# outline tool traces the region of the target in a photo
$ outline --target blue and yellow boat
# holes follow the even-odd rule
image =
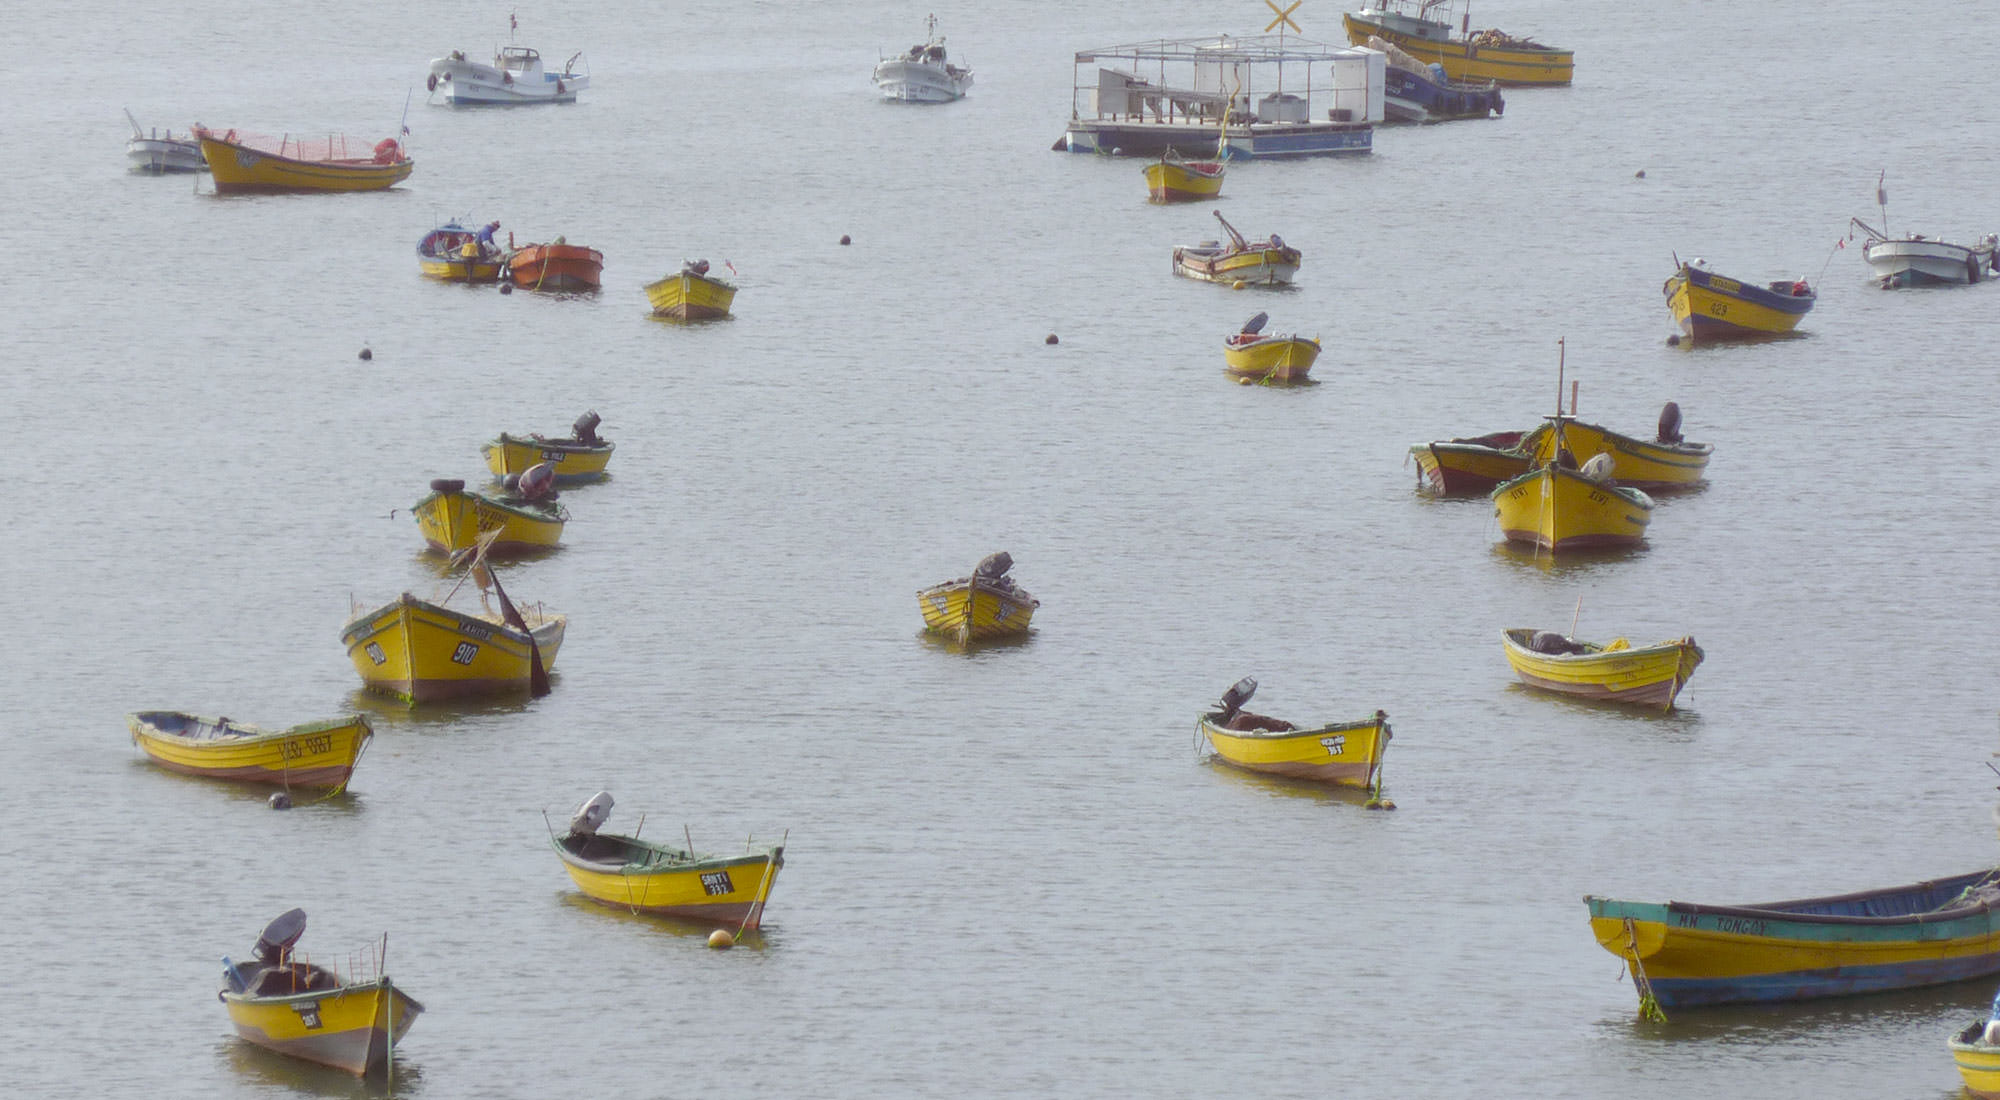
[[[383,972],[386,937],[362,951],[348,955],[342,970],[316,965],[291,950],[307,924],[304,910],[292,909],[269,923],[256,944],[254,961],[240,965],[225,959],[224,984],[218,995],[239,1038],[282,1054],[364,1075],[390,1072],[396,1047],[424,1007],[396,987]]]
[[[963,643],[1026,635],[1039,602],[1006,575],[1013,563],[1010,555],[1003,550],[982,559],[971,576],[943,582],[920,590],[917,594],[927,631]]]
[[[1662,1008],[1746,1002],[1789,1001],[1942,984],[2000,973],[2000,869],[1989,868],[1951,877],[1859,893],[1737,906],[1718,906],[1678,902],[1638,903],[1586,895],[1593,935],[1606,950],[1626,961],[1642,998],[1650,994]]]
[[[1681,266],[1663,285],[1663,293],[1684,337],[1691,343],[1707,343],[1725,340],[1767,338],[1791,334],[1816,302],[1816,293],[1804,278],[1771,282],[1761,286],[1710,273],[1698,260]]]

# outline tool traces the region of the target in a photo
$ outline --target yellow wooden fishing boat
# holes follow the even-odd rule
[[[684,320],[714,319],[728,316],[736,290],[736,286],[709,275],[708,260],[684,262],[680,271],[655,282],[646,284],[644,288],[655,315]]]
[[[1948,1046],[1968,1094],[1981,1100],[2000,1100],[2000,996],[1996,996],[1995,1005],[1987,1019],[1975,1022],[1948,1040]]]
[[[1318,341],[1293,334],[1262,334],[1261,330],[1268,319],[1267,313],[1259,312],[1250,319],[1240,331],[1225,338],[1224,349],[1225,368],[1231,373],[1244,377],[1276,382],[1304,381],[1322,348]]]
[[[298,139],[287,135],[277,140],[238,134],[233,129],[220,134],[197,126],[193,132],[199,142],[217,193],[302,192],[344,192],[384,190],[411,176],[415,164],[396,139],[385,139],[371,147],[336,136],[323,139]]]
[[[1575,64],[1572,50],[1550,47],[1494,29],[1471,31],[1468,13],[1452,23],[1457,0],[1370,0],[1362,10],[1343,15],[1344,27],[1353,46],[1366,46],[1371,35],[1380,37],[1410,53],[1423,63],[1440,63],[1451,81],[1492,81],[1505,85],[1570,85]]]
[[[489,569],[476,560],[468,570],[480,584],[482,604],[489,585],[498,599],[500,610],[484,609],[477,614],[445,607],[457,587],[435,604],[405,593],[385,605],[356,613],[342,630],[342,641],[366,688],[413,704],[477,696],[527,692],[540,696],[549,690],[548,676],[565,635],[566,616],[550,613],[538,605],[516,608]]]
[[[1580,549],[1630,547],[1642,542],[1654,503],[1644,492],[1610,484],[1606,463],[1590,475],[1557,465],[1546,465],[1495,488],[1491,496],[1504,538],[1556,552]]]
[[[1198,718],[1198,729],[1222,762],[1250,771],[1352,787],[1376,788],[1383,754],[1392,735],[1385,712],[1378,710],[1372,717],[1355,722],[1325,724],[1301,728],[1287,722],[1241,709],[1257,689],[1256,679],[1246,676],[1226,692],[1216,709]]]
[[[1530,469],[1530,456],[1520,448],[1527,433],[1516,431],[1502,431],[1478,437],[1465,437],[1414,445],[1408,451],[1417,465],[1419,486],[1441,496],[1488,494],[1501,483],[1520,476]]]
[[[1681,435],[1681,411],[1676,403],[1670,401],[1663,407],[1655,439],[1649,440],[1626,435],[1567,416],[1551,417],[1521,444],[1535,466],[1555,462],[1565,446],[1577,464],[1584,465],[1600,454],[1611,456],[1611,477],[1624,487],[1648,491],[1687,489],[1701,484],[1714,445],[1684,441]]]
[[[490,546],[491,553],[502,554],[542,550],[558,545],[568,512],[545,497],[535,500],[498,498],[467,491],[461,479],[433,479],[431,493],[416,503],[411,510],[430,550],[448,554],[472,549],[486,535],[494,536]],[[552,487],[554,475],[552,466],[546,476]]]
[[[525,474],[535,466],[545,463],[552,467],[557,484],[572,484],[603,479],[615,444],[599,437],[596,430],[602,419],[593,409],[578,417],[568,438],[549,438],[537,434],[514,436],[504,432],[482,449],[489,468],[496,478]]]
[[[1302,253],[1274,233],[1259,241],[1250,241],[1222,217],[1218,210],[1214,214],[1229,236],[1228,244],[1210,240],[1194,245],[1175,246],[1172,253],[1172,269],[1176,275],[1233,286],[1278,286],[1291,284],[1302,262]]]
[[[1219,195],[1225,173],[1225,166],[1220,160],[1196,161],[1182,157],[1169,148],[1160,159],[1145,166],[1143,173],[1148,186],[1150,200],[1157,203],[1197,202],[1215,198]]]
[[[128,727],[135,743],[159,766],[186,774],[294,788],[341,790],[373,735],[369,722],[359,714],[273,730],[218,717],[210,718],[172,711],[149,711],[127,714]]]
[[[1003,551],[984,557],[971,576],[935,584],[917,593],[927,630],[962,643],[1027,634],[1038,601],[1006,575],[1012,564],[1011,556]]]
[[[1790,335],[1816,302],[1816,295],[1805,278],[1775,281],[1760,285],[1732,279],[1707,271],[1699,259],[1683,265],[1663,283],[1663,295],[1685,339],[1694,343]]]
[[[467,228],[451,221],[428,232],[417,245],[421,273],[426,277],[451,282],[482,283],[497,281],[504,263],[504,254],[492,243],[491,234],[501,223],[494,221],[477,230]]]
[[[362,1075],[392,1074],[395,1050],[424,1006],[397,988],[383,972],[387,938],[347,956],[344,966],[319,966],[291,950],[307,924],[304,910],[294,909],[273,920],[259,937],[252,962],[238,965],[225,957],[224,984],[218,995],[239,1038],[282,1054]]]
[[[741,929],[757,929],[777,876],[784,864],[784,844],[748,844],[741,856],[712,856],[666,844],[598,832],[614,804],[609,792],[601,792],[578,807],[565,834],[551,837],[552,846],[579,890],[592,901],[632,911],[734,925]]]
[[[1678,693],[1704,658],[1704,651],[1689,637],[1637,648],[1621,637],[1604,644],[1577,641],[1552,631],[1517,628],[1504,631],[1502,637],[1506,658],[1523,684],[1548,691],[1599,700],[1659,707],[1670,711]]]

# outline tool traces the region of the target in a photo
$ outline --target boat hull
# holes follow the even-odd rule
[[[515,285],[534,290],[563,291],[584,291],[599,289],[603,259],[602,254],[586,247],[563,244],[531,244],[513,252],[507,260],[507,275]]]
[[[592,902],[636,912],[734,925],[747,929],[757,929],[784,859],[781,846],[762,853],[727,859],[707,857],[676,859],[662,849],[627,838],[607,837],[602,839],[626,842],[637,850],[649,849],[660,854],[643,863],[586,858],[566,847],[563,838],[551,838],[555,849],[577,889]]]
[[[973,76],[969,70],[901,59],[891,59],[880,62],[873,71],[873,79],[881,96],[887,101],[916,103],[944,103],[963,98],[972,86]]]
[[[1988,1045],[1982,1038],[1987,1022],[1982,1020],[1975,1023],[1948,1041],[1948,1047],[1968,1093],[1980,1100],[2000,1100],[2000,1046]]]
[[[396,601],[356,617],[343,628],[342,641],[366,688],[414,704],[530,691],[533,659],[528,636],[493,617],[467,614],[419,600],[406,593]],[[552,669],[566,629],[565,617],[522,607],[522,616],[532,631],[545,672]]]
[[[1554,655],[1533,650],[1527,642],[1537,632],[1531,629],[1511,629],[1503,632],[1502,641],[1508,662],[1522,683],[1540,690],[1603,701],[1672,709],[1675,698],[1704,658],[1703,652],[1691,637],[1648,647],[1593,646],[1585,653]]]
[[[1810,290],[1803,294],[1779,293],[1775,287],[1759,287],[1685,265],[1663,285],[1663,294],[1681,332],[1693,344],[1740,339],[1791,334],[1817,301]]]
[[[1143,173],[1147,183],[1151,201],[1162,203],[1194,202],[1216,198],[1220,193],[1225,171],[1221,162],[1191,162],[1163,159],[1145,166]]]
[[[1233,285],[1279,286],[1291,284],[1302,262],[1302,255],[1298,250],[1279,245],[1223,251],[1186,246],[1174,248],[1172,261],[1174,274],[1203,281]]]
[[[414,170],[414,161],[407,157],[384,164],[368,159],[299,160],[228,141],[206,134],[196,135],[217,193],[357,192],[385,190],[408,178]]]
[[[430,550],[446,554],[474,548],[482,537],[498,532],[488,549],[489,554],[520,553],[547,549],[558,545],[566,519],[562,512],[513,505],[468,491],[434,492],[418,501],[411,510]]]
[[[361,1075],[380,1072],[389,1065],[393,1051],[424,1007],[395,987],[387,977],[371,982],[344,986],[334,990],[270,997],[223,991],[222,998],[235,1033],[244,1040],[279,1053]]]
[[[1661,1007],[1800,1000],[1941,984],[2000,973],[2000,919],[1989,900],[1960,901],[1961,894],[1993,874],[1986,870],[1908,886],[1836,897],[1738,907],[1629,902],[1586,896],[1593,933],[1600,945],[1633,966],[1635,986],[1641,969]]]
[[[1278,159],[1347,154],[1366,154],[1372,150],[1373,123],[1361,122],[1307,122],[1276,124],[1241,124],[1229,126],[1224,141],[1227,159]],[[1217,141],[1217,127],[1212,123],[1201,124],[1077,118],[1069,123],[1062,145],[1068,152],[1150,157],[1160,157],[1173,148],[1201,148]]]
[[[151,174],[190,173],[203,171],[206,167],[199,143],[192,139],[179,139],[163,137],[135,137],[127,141],[127,155],[133,170]]]
[[[547,463],[553,467],[557,484],[577,484],[604,479],[615,445],[608,441],[594,446],[568,441],[516,437],[504,433],[482,448],[489,469],[496,478],[521,473],[538,464]]]
[[[728,283],[689,272],[680,272],[646,285],[644,289],[655,315],[683,320],[719,319],[729,315],[736,288]]]
[[[1021,588],[997,586],[979,579],[962,579],[928,587],[917,594],[927,631],[964,643],[1025,635],[1029,630],[1038,601]]]
[[[1554,552],[1585,549],[1632,547],[1642,542],[1654,503],[1639,490],[1608,486],[1590,480],[1575,471],[1547,465],[1497,487],[1491,494],[1500,528],[1507,541],[1526,543]]]
[[[1468,83],[1456,81],[1438,82],[1425,75],[1390,66],[1385,70],[1384,103],[1385,116],[1393,120],[1421,123],[1470,118],[1485,118],[1504,112],[1504,98],[1495,82]]]
[[[1248,771],[1350,787],[1370,787],[1391,734],[1385,715],[1378,711],[1372,719],[1284,731],[1233,731],[1216,721],[1220,714],[1207,714],[1198,719],[1198,729],[1222,762]]]
[[[430,68],[429,87],[447,104],[453,106],[509,106],[574,103],[581,91],[588,90],[588,74],[546,72],[538,63],[518,77],[495,66],[460,58],[433,59]]]
[[[1365,46],[1370,36],[1378,36],[1404,50],[1422,62],[1441,64],[1450,80],[1462,82],[1492,81],[1504,86],[1568,85],[1573,81],[1574,63],[1573,51],[1564,49],[1484,46],[1451,36],[1450,26],[1380,11],[1343,14],[1343,23],[1352,45]]]
[[[1612,456],[1612,477],[1622,486],[1647,492],[1684,490],[1701,484],[1713,450],[1712,444],[1687,442],[1668,444],[1624,435],[1596,425],[1565,419],[1561,435],[1562,445],[1566,445],[1580,466],[1601,453]],[[1531,434],[1522,444],[1536,466],[1554,461],[1559,450],[1556,435],[1546,424]]]
[[[1411,446],[1410,453],[1419,468],[1419,485],[1440,496],[1486,495],[1502,483],[1524,475],[1530,467],[1530,457],[1518,448],[1526,432],[1502,432],[1480,437],[1439,441]]]
[[[1297,336],[1265,337],[1247,344],[1224,344],[1225,367],[1230,373],[1272,381],[1287,382],[1305,380],[1321,349],[1319,341]]]
[[[269,731],[219,718],[207,718],[175,712],[140,712],[126,716],[133,742],[158,766],[183,774],[292,788],[340,790],[345,787],[362,752],[372,737],[372,726],[360,715]]]
[[[1863,256],[1883,286],[1960,285],[1980,282],[1994,259],[1991,247],[1975,248],[1934,240],[1908,239],[1869,240],[1863,247]]]
[[[490,283],[498,280],[502,266],[498,260],[420,258],[420,269],[423,275],[441,281],[475,283]]]

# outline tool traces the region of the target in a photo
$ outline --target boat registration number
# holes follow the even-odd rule
[[[308,755],[323,754],[329,752],[332,746],[332,739],[330,735],[313,735],[300,738],[289,739],[281,744],[281,751],[284,758],[288,760],[301,758]]]
[[[1594,503],[1607,503],[1609,499],[1606,495],[1599,491],[1593,490],[1588,495],[1588,500]]]
[[[1320,742],[1326,749],[1329,755],[1339,755],[1343,753],[1345,748],[1345,735],[1336,735],[1334,736],[1319,738]]]
[[[319,1030],[322,1026],[318,1002],[314,1001],[297,1004],[293,1006],[300,1016],[302,1025],[309,1030]]]
[[[726,871],[716,871],[701,874],[701,882],[705,893],[710,896],[725,895],[731,893],[734,889],[732,880]]]
[[[559,463],[567,456],[562,452],[545,450],[540,452],[541,458],[546,461]]]
[[[386,657],[382,648],[378,643],[370,642],[365,645],[364,649],[375,665],[385,664]]]
[[[455,648],[451,656],[452,662],[462,665],[470,665],[478,652],[479,648],[474,642],[460,642]]]

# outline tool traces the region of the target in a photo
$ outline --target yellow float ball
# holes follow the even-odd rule
[[[1253,380],[1248,377],[1240,377],[1237,379],[1239,385],[1247,386],[1253,384]]]
[[[1237,280],[1232,283],[1232,288],[1240,290],[1245,288],[1247,284],[1244,280]]]
[[[727,949],[734,945],[735,939],[731,933],[725,929],[715,929],[706,941],[711,948],[720,949]]]

